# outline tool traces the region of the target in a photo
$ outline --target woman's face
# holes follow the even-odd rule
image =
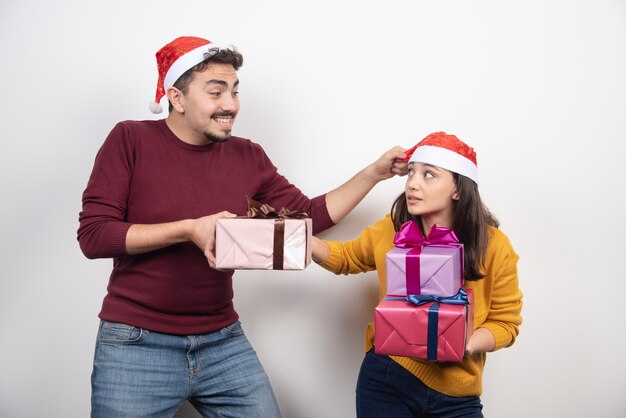
[[[452,222],[453,206],[453,201],[458,199],[458,195],[452,172],[436,166],[417,162],[411,162],[408,167],[409,169],[405,188],[407,205],[408,212],[414,216],[418,215],[423,218],[430,218],[433,222],[443,226],[448,225]]]

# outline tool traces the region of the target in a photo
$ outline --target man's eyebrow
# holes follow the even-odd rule
[[[222,86],[224,87],[228,87],[228,83],[226,81],[218,79],[211,79],[206,82],[207,85],[213,84],[217,84]],[[239,79],[237,79],[234,84],[233,87],[235,87],[239,85]]]
[[[226,81],[218,79],[211,79],[206,82],[207,85],[213,84],[217,84],[226,87],[228,86],[228,83]]]

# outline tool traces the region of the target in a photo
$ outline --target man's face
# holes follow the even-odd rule
[[[182,101],[184,109],[184,117],[188,127],[195,136],[203,135],[206,139],[212,142],[220,142],[227,141],[230,137],[233,125],[240,106],[238,95],[238,88],[239,82],[236,71],[230,64],[216,64],[212,63],[203,71],[194,73],[193,78],[188,87],[187,93],[183,95]]]

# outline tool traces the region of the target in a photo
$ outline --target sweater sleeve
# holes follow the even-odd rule
[[[134,163],[133,153],[128,128],[122,123],[118,123],[113,129],[101,147],[96,157],[91,175],[82,198],[82,210],[79,215],[79,227],[77,233],[77,237],[81,249],[87,258],[107,258],[127,255],[125,243],[127,232],[131,225],[125,221],[130,182],[132,175]]]
[[[380,237],[380,231],[384,229],[389,220],[388,217],[365,229],[358,238],[344,243],[333,241],[326,241],[330,248],[330,253],[328,258],[323,262],[319,263],[320,266],[336,274],[342,274],[347,275],[372,271],[376,269],[375,249],[374,247],[375,237]]]
[[[486,321],[480,326],[490,330],[495,338],[495,346],[494,351],[504,347],[512,346],[519,332],[519,327],[522,322],[521,312],[522,306],[522,293],[519,286],[517,267],[518,256],[513,249],[507,237],[497,230],[499,237],[498,241],[502,242],[495,254],[493,264],[494,274],[490,308]]]
[[[277,209],[283,207],[293,210],[303,211],[307,213],[312,220],[313,226],[313,234],[319,233],[335,225],[328,212],[326,204],[326,195],[324,194],[311,199],[306,196],[296,186],[292,184],[282,175],[278,171],[261,147],[257,144],[259,156],[257,157],[259,166],[258,171],[261,177],[261,184],[256,196],[253,197],[259,201],[269,204]]]

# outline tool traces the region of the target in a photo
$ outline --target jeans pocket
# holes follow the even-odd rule
[[[240,321],[236,321],[236,322],[228,326],[221,329],[221,333],[227,336],[237,336],[245,334],[241,325]]]
[[[140,342],[143,338],[146,332],[141,328],[135,327],[127,324],[111,322],[103,320],[98,334],[97,342],[109,344],[132,344]]]

